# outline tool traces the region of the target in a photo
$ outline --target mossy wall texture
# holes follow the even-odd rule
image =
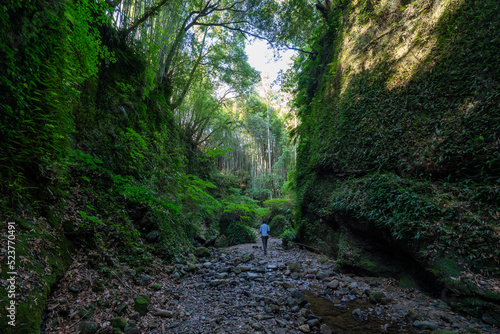
[[[402,250],[443,284],[448,276],[446,272],[434,272],[433,263],[445,253],[455,254],[462,269],[467,268],[484,275],[499,276],[500,251],[497,246],[500,241],[499,219],[500,193],[500,38],[500,4],[494,0],[478,1],[449,0],[443,1],[374,1],[354,0],[344,9],[334,10],[330,17],[329,28],[317,41],[317,56],[305,63],[303,74],[306,78],[299,81],[300,138],[296,176],[300,226],[298,238],[339,257],[344,266],[352,268],[363,264],[355,261],[356,250],[346,251],[347,236],[354,235],[365,240],[367,245],[382,240],[385,248]],[[346,236],[339,236],[324,238],[330,229]],[[361,230],[351,222],[367,226]]]

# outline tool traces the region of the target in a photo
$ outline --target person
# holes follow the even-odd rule
[[[267,243],[269,235],[270,229],[269,225],[266,224],[266,220],[263,220],[263,222],[261,226],[260,225],[260,230],[262,241],[263,246],[264,254],[267,254]]]

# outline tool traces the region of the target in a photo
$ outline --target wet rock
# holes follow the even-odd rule
[[[79,324],[79,330],[84,334],[92,334],[96,333],[99,328],[99,326],[97,323],[90,321],[81,321]]]
[[[433,331],[438,329],[439,327],[438,325],[432,322],[428,321],[422,321],[416,320],[418,321],[413,322],[413,326],[421,330],[429,330]]]
[[[140,318],[140,314],[137,312],[132,312],[130,315],[130,319],[134,320],[138,320]]]

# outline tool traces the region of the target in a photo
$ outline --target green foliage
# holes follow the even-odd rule
[[[280,237],[281,237],[282,241],[282,243],[285,249],[288,249],[293,247],[293,243],[295,240],[297,236],[297,231],[291,227],[292,226],[287,225]]]
[[[104,7],[96,3],[90,3],[86,1],[62,2],[57,6],[41,2],[28,2],[8,1],[0,10],[0,59],[2,59],[0,69],[0,110],[1,114],[0,131],[0,173],[4,191],[14,198],[29,196],[26,185],[35,179],[39,181],[36,187],[41,189],[64,173],[64,166],[62,162],[68,150],[73,123],[71,111],[79,96],[78,85],[97,73],[99,59],[112,57],[106,48],[101,45],[100,37],[94,26],[105,22],[109,19],[104,13]],[[11,208],[1,208],[3,213],[9,212],[18,205],[10,199]]]
[[[302,122],[296,131],[300,138],[295,179],[298,201],[301,239],[314,240],[320,218],[331,220],[337,215],[353,217],[362,222],[371,223],[420,254],[425,259],[442,252],[456,253],[481,273],[498,275],[499,252],[492,246],[499,243],[497,208],[500,203],[498,177],[500,170],[498,146],[500,123],[497,107],[499,100],[498,65],[500,60],[498,44],[480,42],[494,29],[499,30],[499,2],[485,1],[479,6],[472,2],[461,2],[445,8],[434,30],[425,32],[410,42],[404,36],[411,20],[427,20],[426,12],[436,10],[416,1],[392,13],[382,8],[382,2],[359,1],[352,9],[332,18],[327,30],[316,36],[315,47],[319,54],[314,57],[297,57],[294,70],[301,76],[289,75],[290,88],[296,88],[297,94],[295,101]],[[412,55],[415,51],[426,55],[415,63]],[[409,42],[413,52],[394,54],[407,47]],[[408,15],[410,9],[419,10],[416,16]],[[362,24],[366,32],[361,34],[358,29]]]
[[[256,239],[255,233],[251,230],[249,226],[239,222],[233,222],[222,232],[227,238],[230,245],[234,245],[246,243],[255,243]]]
[[[277,215],[291,215],[294,204],[292,200],[290,199],[280,198],[277,198],[273,199],[267,200],[263,202],[263,206],[270,209],[270,214],[271,218]]]

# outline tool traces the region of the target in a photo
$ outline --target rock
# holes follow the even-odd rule
[[[304,325],[300,325],[299,328],[300,331],[305,333],[309,333],[311,332],[310,328],[308,324],[302,324]]]
[[[152,310],[152,314],[155,316],[165,317],[168,318],[172,318],[174,317],[174,313],[171,311],[158,308],[153,308]]]
[[[211,280],[209,283],[210,286],[212,287],[216,287],[221,284],[222,284],[223,281],[219,279],[213,279],[215,280]]]
[[[140,274],[137,279],[137,283],[142,286],[145,286],[150,284],[151,279],[149,275],[145,274]]]
[[[240,268],[241,272],[246,272],[251,270],[251,267],[243,265],[238,267],[237,267],[234,269],[239,268]]]
[[[127,324],[124,329],[124,333],[127,334],[140,334],[140,332],[136,325],[136,323],[134,320],[130,320]]]
[[[254,255],[252,254],[247,253],[243,253],[240,257],[239,259],[241,263],[245,263],[250,261],[254,259]]]
[[[325,324],[322,324],[320,327],[320,334],[332,334],[332,332],[330,328]]]
[[[140,318],[140,314],[137,312],[132,312],[130,315],[130,319],[134,320],[138,320]]]
[[[327,288],[335,290],[338,289],[339,285],[340,285],[339,281],[335,280],[331,281],[328,285],[327,283]]]
[[[157,291],[161,290],[161,285],[157,284],[154,284],[151,286],[153,290]]]
[[[81,321],[79,324],[79,328],[82,333],[85,334],[92,334],[96,333],[99,328],[99,326],[97,323],[90,321]]]
[[[228,277],[228,273],[227,272],[223,272],[216,275],[217,279],[226,279]]]
[[[295,280],[298,280],[300,278],[300,274],[298,272],[294,272],[291,274],[291,278]]]
[[[149,299],[145,296],[137,296],[135,299],[134,310],[140,314],[142,316],[146,315],[149,304]]]
[[[235,267],[234,269],[233,267],[233,272],[236,274],[240,274],[242,271],[241,267]]]
[[[115,317],[117,318],[112,318],[110,321],[112,326],[116,328],[125,329],[127,322],[125,318],[121,317]]]
[[[210,257],[211,254],[209,249],[205,247],[199,247],[195,249],[194,254],[195,256],[199,258]]]
[[[194,273],[198,271],[198,267],[195,264],[191,263],[187,263],[186,267],[185,268],[186,271],[188,272],[192,272]]]
[[[307,323],[311,328],[319,326],[320,321],[318,320],[320,319],[314,318],[309,320],[308,319]]]
[[[369,296],[370,303],[371,302],[375,304],[375,303],[379,303],[383,300],[382,299],[386,297],[384,292],[371,292]]]
[[[178,272],[177,271],[173,272],[170,276],[170,278],[175,279],[173,280],[177,280],[181,278],[181,274]]]
[[[420,321],[416,320],[418,321],[413,322],[413,326],[421,330],[429,330],[433,331],[439,328],[440,327],[436,324],[432,322],[428,321]]]
[[[264,329],[264,326],[258,322],[255,322],[251,324],[251,327],[256,330],[260,330],[259,331]]]
[[[124,302],[124,303],[119,304],[116,308],[115,306],[115,311],[117,315],[121,315],[125,312],[127,307],[127,303]]]

